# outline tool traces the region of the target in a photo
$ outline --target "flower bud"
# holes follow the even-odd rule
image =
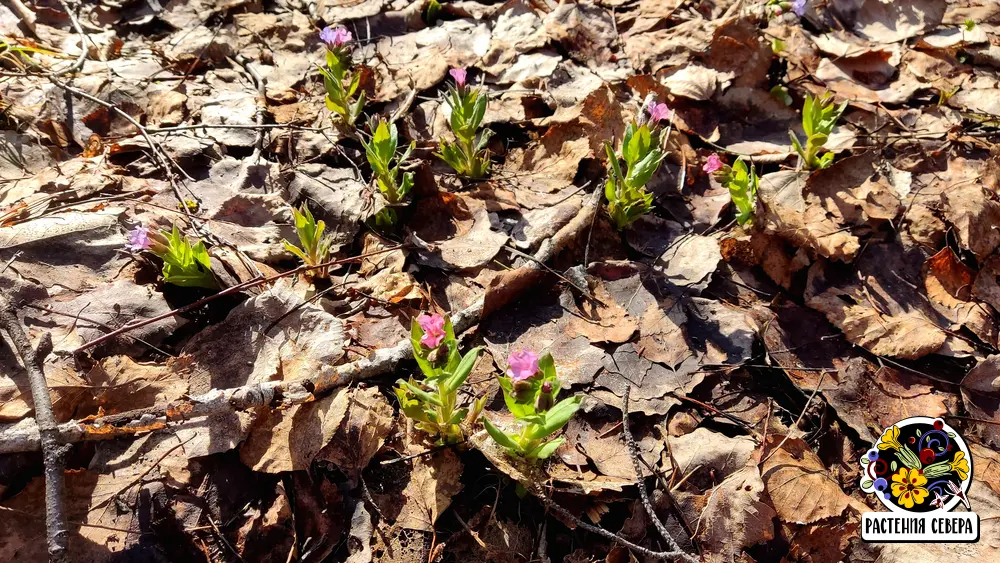
[[[554,405],[553,387],[551,381],[546,381],[542,383],[540,392],[537,399],[536,406],[536,411],[541,412],[547,411],[549,409]]]

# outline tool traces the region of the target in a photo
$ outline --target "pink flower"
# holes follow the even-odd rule
[[[665,103],[658,104],[654,102],[649,106],[648,111],[650,119],[654,122],[658,122],[670,118],[673,112],[668,107]]]
[[[539,355],[525,348],[520,351],[511,353],[508,358],[508,364],[509,368],[506,373],[514,383],[529,379],[538,373],[539,369],[538,365]]]
[[[320,39],[331,48],[340,47],[351,41],[353,37],[350,31],[343,27],[331,28],[326,26],[320,33]]]
[[[783,12],[781,6],[776,6],[774,10],[775,15],[776,15],[780,16]]]
[[[130,231],[128,233],[128,243],[126,244],[126,248],[131,251],[135,252],[149,249],[151,244],[150,234],[150,230],[146,227],[140,224]]]
[[[418,316],[417,323],[424,332],[424,334],[419,341],[422,345],[429,349],[437,348],[446,335],[444,328],[445,324],[445,320],[443,316],[439,314],[425,315]]]
[[[717,154],[713,153],[708,157],[707,161],[702,168],[705,173],[711,174],[721,169],[724,165],[721,159]]]
[[[454,79],[459,87],[463,87],[466,85],[467,77],[467,70],[463,68],[454,68],[449,71],[450,76]]]

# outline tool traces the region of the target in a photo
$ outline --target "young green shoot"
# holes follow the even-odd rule
[[[617,229],[622,229],[652,209],[653,203],[653,195],[644,189],[659,167],[666,154],[661,147],[661,136],[658,126],[660,122],[672,119],[672,111],[664,104],[659,104],[651,100],[641,113],[639,122],[633,121],[627,125],[622,144],[621,155],[616,154],[610,142],[605,141],[605,148],[609,165],[609,170],[605,188],[605,194],[610,215]],[[620,165],[620,160],[624,160],[624,167]]]
[[[465,382],[474,367],[482,347],[477,347],[464,354],[460,354],[450,318],[437,314],[423,314],[411,322],[411,343],[414,357],[423,375],[423,379],[398,380],[394,390],[403,413],[415,421],[416,428],[424,432],[441,444],[458,444],[465,440],[465,428],[471,428],[479,417],[485,403],[485,397],[474,400],[469,407],[458,408],[458,390]]]
[[[162,273],[165,283],[186,287],[198,287],[210,289],[218,289],[218,284],[211,271],[210,257],[203,242],[199,241],[193,245],[179,231],[175,225],[169,233],[151,230],[140,224],[128,233],[127,249],[134,252],[146,250],[161,258],[163,262]]]
[[[336,115],[336,119],[347,126],[353,128],[365,103],[365,95],[363,91],[354,99],[360,83],[360,73],[351,72],[352,61],[350,48],[346,45],[353,39],[351,32],[342,27],[334,28],[326,27],[319,34],[326,47],[325,66],[318,67],[323,77],[326,94],[326,107]]]
[[[324,221],[315,219],[305,203],[298,209],[292,208],[295,226],[300,246],[296,246],[286,240],[282,241],[285,249],[291,252],[301,259],[306,266],[313,267],[328,261],[332,244],[332,237],[328,234],[324,234],[326,226]],[[322,278],[327,276],[328,272],[326,268],[312,270],[312,275]]]
[[[459,176],[472,179],[481,179],[487,175],[490,165],[490,155],[486,146],[492,133],[489,129],[479,132],[487,107],[487,97],[481,88],[471,88],[467,86],[467,71],[463,69],[451,69],[450,74],[455,81],[455,86],[449,85],[445,99],[451,110],[450,127],[457,141],[452,143],[446,139],[440,140],[440,152],[435,154],[450,165]]]
[[[738,158],[732,167],[725,164],[717,154],[711,154],[703,168],[704,172],[716,175],[719,182],[728,188],[732,202],[736,210],[736,220],[740,226],[746,226],[752,224],[756,208],[759,179],[752,164],[747,164],[743,157]]]
[[[828,168],[832,163],[835,155],[831,152],[821,153],[837,121],[847,106],[847,101],[837,105],[832,102],[832,94],[828,93],[823,97],[818,99],[807,95],[802,112],[802,126],[807,138],[804,145],[791,130],[789,134],[794,148],[799,155],[804,168],[813,170]]]
[[[507,432],[495,426],[487,417],[483,417],[483,424],[492,439],[510,454],[530,460],[543,460],[551,456],[565,440],[561,437],[546,439],[565,426],[579,408],[582,400],[580,395],[567,398],[559,402],[555,401],[560,389],[552,356],[548,353],[540,357],[532,351],[522,350],[509,355],[506,375],[498,377],[507,407],[521,425],[518,432]]]
[[[414,175],[411,171],[401,173],[400,168],[413,151],[416,144],[412,141],[397,159],[398,133],[396,125],[381,118],[377,121],[372,121],[370,128],[373,133],[370,140],[361,139],[376,182],[385,204],[376,214],[376,225],[382,227],[391,227],[398,219],[396,208],[404,205],[404,200],[412,189]]]

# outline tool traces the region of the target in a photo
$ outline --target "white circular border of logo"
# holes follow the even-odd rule
[[[972,481],[974,466],[971,454],[967,445],[959,433],[941,418],[921,416],[907,418],[899,421],[892,426],[902,427],[920,423],[932,425],[935,420],[940,420],[943,424],[942,430],[955,434],[953,439],[958,446],[960,451],[964,453],[969,465],[969,475],[961,484],[962,494],[967,495]],[[869,488],[861,486],[861,490],[868,494],[874,494],[882,504],[892,512],[911,514],[915,513],[893,503],[884,497],[884,492],[876,490],[873,483]],[[859,484],[871,478],[867,473],[867,465],[861,462],[861,459],[867,459],[867,453],[873,449],[877,449],[877,445],[888,428],[884,428],[875,443],[867,449],[859,460],[862,470]],[[944,507],[935,510],[939,512],[947,512],[953,510],[963,500],[954,495]],[[887,479],[890,483],[892,479]]]

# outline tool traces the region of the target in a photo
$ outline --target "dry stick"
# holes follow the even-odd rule
[[[231,287],[187,305],[142,321],[127,323],[121,327],[75,349],[73,353],[80,352],[124,333],[194,309],[223,296],[235,293],[303,272],[327,267],[361,259],[399,249],[401,245],[395,246],[348,258],[333,260],[313,266],[303,266],[285,272],[262,278],[255,278]]]
[[[43,457],[45,478],[46,520],[48,551],[51,563],[67,561],[68,540],[69,536],[64,503],[64,479],[65,457],[69,447],[61,443],[59,429],[52,411],[51,401],[42,365],[43,355],[33,348],[18,319],[16,311],[8,299],[0,293],[0,327],[8,334],[28,374],[35,414]],[[47,343],[39,348],[51,348],[51,337],[46,332]]]
[[[82,68],[89,50],[88,47],[88,37],[83,30],[77,17],[64,0],[59,0],[60,5],[67,14],[75,31],[80,35],[80,41],[81,53],[75,62],[66,68],[52,73],[52,76],[58,77],[78,70]]]
[[[679,558],[694,563],[699,560],[683,551],[658,517],[655,512],[649,499],[645,485],[637,445],[630,431],[629,422],[629,398],[632,385],[626,381],[624,394],[622,413],[623,435],[633,466],[636,477],[636,483],[642,503],[654,525],[660,534],[666,541],[671,551],[680,553]]]
[[[795,422],[791,425],[790,429],[798,426],[804,417],[812,401],[818,393],[822,385],[824,379],[827,372],[822,372],[816,387],[813,391]],[[779,444],[774,448],[757,464],[761,466],[770,458],[787,442],[790,437],[790,433],[785,436]],[[766,448],[766,442],[762,441],[762,448]]]
[[[542,488],[538,485],[533,485],[530,490],[547,507],[586,531],[599,535],[607,539],[621,544],[633,551],[650,558],[665,560],[672,560],[690,556],[682,551],[656,552],[631,542],[614,533],[602,528],[584,522],[547,496]],[[685,560],[697,562],[694,558]]]
[[[170,428],[167,423],[267,406],[272,408],[285,407],[310,401],[343,386],[390,372],[398,363],[412,358],[411,344],[408,336],[392,347],[377,350],[370,356],[345,365],[325,366],[318,376],[294,381],[274,381],[221,390],[214,390],[165,405],[144,408],[84,421],[71,421],[58,426],[63,443],[131,437],[140,432],[144,433]],[[527,276],[542,276],[546,273],[537,263],[549,261],[578,236],[590,222],[597,208],[598,199],[594,197],[577,216],[550,238],[542,242],[534,260],[517,269]],[[28,419],[12,425],[0,426],[0,454],[39,450],[39,432],[32,420]],[[465,332],[479,322],[483,316],[485,299],[484,294],[470,305],[452,316],[455,333]],[[226,290],[230,293],[299,272],[332,265],[341,261],[332,261],[312,267],[301,267],[286,273],[245,283]],[[136,324],[127,326],[85,345],[81,349],[140,326]],[[344,260],[353,260],[401,248],[396,246]],[[219,297],[221,292],[188,306],[196,306]],[[511,299],[516,295],[512,292],[504,295],[503,299]],[[184,311],[178,310],[165,315],[177,314]],[[157,322],[154,318],[143,323]]]

